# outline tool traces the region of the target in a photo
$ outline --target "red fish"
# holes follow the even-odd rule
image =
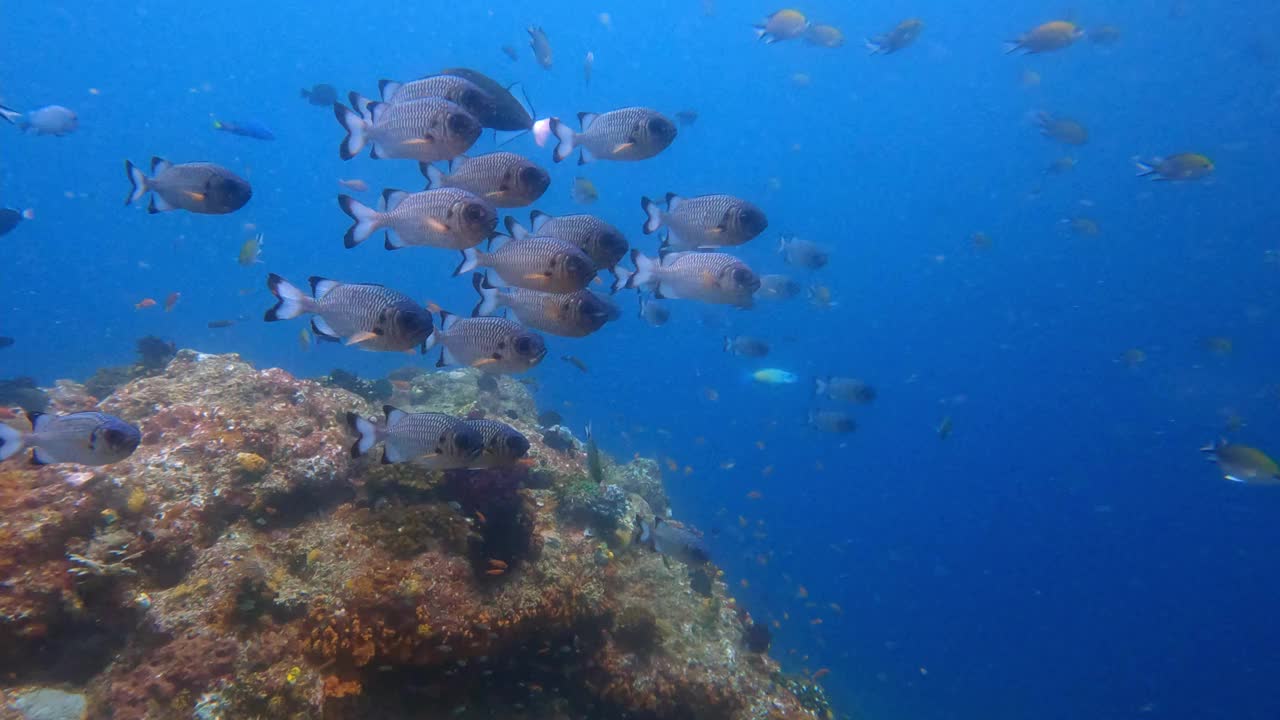
[[[153,307],[157,305],[157,303],[154,299],[150,298],[145,298],[139,302],[135,304],[135,309],[139,310]]]
[[[181,293],[176,291],[171,293],[166,297],[164,305],[164,312],[171,312],[179,301],[181,297]],[[154,306],[154,301],[151,302]]]

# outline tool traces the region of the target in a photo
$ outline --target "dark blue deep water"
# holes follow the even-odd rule
[[[328,345],[303,351],[296,340],[304,321],[264,324],[266,272],[383,283],[464,313],[475,302],[467,279],[449,277],[458,257],[447,250],[384,251],[377,241],[346,251],[337,179],[364,178],[373,190],[422,186],[413,162],[338,159],[341,131],[330,110],[303,103],[298,88],[322,82],[375,95],[379,78],[409,79],[461,64],[524,86],[540,117],[634,105],[701,114],[662,155],[641,163],[553,164],[527,136],[508,146],[552,168],[553,186],[535,207],[554,214],[576,211],[568,190],[579,173],[600,188],[595,212],[626,230],[633,245],[652,255],[658,240],[641,234],[640,195],[732,193],[766,210],[771,227],[739,253],[760,272],[788,271],[775,251],[779,233],[797,234],[832,248],[830,265],[795,277],[830,288],[838,305],[820,310],[802,298],[743,311],[676,301],[670,325],[652,329],[636,318],[634,293],[617,295],[625,317],[587,340],[552,339],[537,398],[578,430],[591,421],[609,453],[662,457],[677,516],[704,529],[735,593],[757,619],[778,620],[774,652],[790,670],[830,668],[824,682],[843,713],[868,718],[1175,718],[1256,720],[1280,718],[1279,488],[1227,484],[1197,449],[1227,431],[1232,440],[1280,452],[1280,281],[1279,246],[1280,8],[1264,1],[1136,0],[1129,2],[806,2],[807,16],[842,28],[849,41],[839,49],[755,42],[750,25],[776,8],[759,2],[515,3],[10,2],[0,25],[0,101],[21,110],[59,102],[79,112],[80,130],[64,138],[34,137],[0,125],[0,206],[34,209],[37,217],[0,240],[0,333],[17,341],[0,352],[0,377],[85,378],[97,367],[131,361],[135,338],[148,334],[313,377],[339,366],[373,378],[413,360]],[[125,158],[144,165],[151,156],[220,162],[252,180],[256,193],[247,208],[226,217],[125,209]],[[812,379],[829,373],[864,378],[880,391],[851,436],[827,435],[805,425],[813,400]],[[1000,42],[1065,13],[1087,28],[1114,23],[1124,34],[1113,47],[1088,43],[1040,56],[1004,56]],[[1135,177],[1130,157],[1202,152],[1217,163],[1210,180],[1161,184]],[[927,24],[918,43],[895,56],[867,56],[860,40],[914,14]],[[1040,136],[1031,118],[1039,109],[1079,119],[1090,128],[1089,144],[1068,149]],[[771,340],[774,352],[762,362],[724,354],[721,337],[741,332]],[[266,124],[278,139],[268,143],[213,131],[209,115]],[[557,56],[551,72],[534,64],[524,27],[546,27]],[[766,387],[745,379],[760,366],[798,373],[798,385]],[[258,230],[266,236],[262,265],[239,266],[239,245]],[[1059,221],[1087,215],[1102,228],[1096,236],[1071,235]],[[1078,162],[1069,174],[1045,177],[1044,167],[1067,153]],[[182,292],[173,313],[133,305]],[[584,88],[581,59],[589,49],[597,57],[590,86]],[[1208,337],[1230,338],[1231,352],[1207,350]],[[590,366],[586,375],[558,358],[569,352]],[[948,415],[955,431],[944,441],[935,430]],[[1143,350],[1145,363],[1122,362],[1128,349]],[[970,240],[980,230],[993,240],[985,251]],[[499,51],[508,43],[522,52],[514,64]]]

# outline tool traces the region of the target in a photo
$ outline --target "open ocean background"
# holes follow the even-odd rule
[[[1279,488],[1230,485],[1197,452],[1240,417],[1230,440],[1280,452],[1280,265],[1265,259],[1279,249],[1280,5],[1263,1],[1143,0],[1128,2],[805,2],[808,18],[840,26],[850,41],[841,49],[755,42],[750,25],[778,8],[754,1],[620,3],[486,3],[34,2],[5,2],[0,30],[0,102],[24,110],[58,102],[78,111],[81,129],[66,138],[34,137],[0,126],[0,206],[35,209],[37,217],[0,240],[0,332],[17,340],[0,354],[0,377],[85,378],[100,366],[131,362],[136,338],[148,334],[311,377],[342,367],[373,378],[416,359],[297,344],[302,322],[263,324],[268,270],[300,284],[310,275],[382,283],[465,314],[475,302],[468,279],[448,277],[459,257],[444,250],[341,246],[348,220],[336,204],[339,177],[366,179],[368,204],[384,186],[416,190],[424,183],[413,162],[338,159],[341,130],[331,110],[308,105],[297,92],[320,81],[375,97],[379,77],[406,80],[461,64],[524,86],[540,117],[636,105],[701,114],[662,155],[641,163],[556,164],[526,136],[509,146],[552,169],[552,187],[535,207],[553,214],[590,211],[616,224],[649,255],[658,241],[641,233],[640,195],[732,193],[767,211],[770,229],[739,253],[759,272],[788,272],[775,250],[780,232],[828,244],[831,264],[797,279],[830,287],[839,305],[822,311],[801,299],[740,311],[675,301],[670,325],[652,329],[636,318],[633,292],[616,296],[625,317],[586,340],[555,339],[537,377],[540,408],[558,410],[579,435],[589,420],[608,453],[661,457],[678,517],[704,529],[737,597],[757,619],[778,620],[773,653],[791,670],[830,668],[823,681],[843,713],[874,719],[1170,718],[1270,720],[1280,717]],[[254,183],[253,201],[233,216],[150,215],[121,205],[128,189],[123,160],[145,165],[151,156],[222,163]],[[880,391],[852,436],[825,435],[806,425],[814,381],[827,373],[863,378]],[[1069,11],[1085,28],[1107,23],[1123,29],[1121,42],[1027,57],[1002,55],[1001,41]],[[1202,151],[1218,165],[1212,180],[1178,185],[1135,178],[1130,157]],[[1040,136],[1029,117],[1038,109],[1078,118],[1092,131],[1089,145],[1067,150]],[[927,23],[919,42],[897,55],[868,57],[859,42],[912,15]],[[770,339],[774,353],[759,362],[724,354],[721,337],[740,332]],[[267,143],[213,131],[210,118],[264,122],[279,139]],[[524,27],[542,24],[557,54],[551,72],[534,64]],[[235,262],[249,222],[266,236],[262,266]],[[745,379],[760,366],[799,373],[798,385],[766,387]],[[600,202],[582,211],[568,196],[579,173],[599,187]],[[1058,221],[1082,214],[1101,224],[1098,237],[1071,236]],[[133,309],[137,301],[182,292],[174,312]],[[1079,161],[1072,174],[1044,178],[1045,165],[1066,153]],[[1207,351],[1206,337],[1231,338],[1230,354]],[[593,81],[584,88],[582,57],[595,53]],[[1135,368],[1120,359],[1134,347],[1148,358]],[[949,415],[955,434],[940,440],[934,428]],[[557,358],[567,353],[583,359],[587,375]],[[994,241],[986,251],[969,241],[980,230]],[[522,52],[514,64],[499,51],[507,43]]]

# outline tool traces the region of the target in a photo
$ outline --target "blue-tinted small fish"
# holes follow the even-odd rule
[[[803,288],[800,283],[786,275],[780,274],[766,274],[761,276],[761,286],[756,295],[758,299],[781,301],[795,298],[802,292]]]
[[[135,203],[151,192],[148,213],[156,213],[180,209],[200,214],[227,214],[242,208],[252,198],[252,188],[248,182],[226,168],[212,163],[200,162],[174,164],[158,157],[152,157],[150,176],[126,160],[126,174],[133,186],[124,205]]]
[[[829,252],[826,248],[811,241],[791,236],[780,236],[778,252],[783,256],[786,263],[793,266],[809,269],[817,269],[826,265],[829,260]]]
[[[554,237],[536,236],[507,242],[491,252],[481,252],[473,248],[463,249],[463,261],[454,272],[454,276],[480,268],[490,268],[500,276],[504,284],[547,293],[566,293],[585,288],[597,274],[596,264],[577,245]]]
[[[591,80],[593,67],[595,59],[594,52],[588,51],[585,57],[584,66],[584,84],[589,86]]]
[[[810,410],[808,420],[808,424],[816,429],[829,433],[844,434],[854,432],[857,428],[857,424],[854,418],[844,411],[819,410]]]
[[[655,517],[651,525],[638,515],[636,521],[638,533],[637,544],[677,560],[689,566],[700,566],[710,561],[710,553],[700,534],[686,528],[677,526],[665,521],[660,517]]]
[[[683,250],[741,245],[756,237],[768,227],[768,221],[764,212],[750,202],[729,195],[717,194],[684,198],[674,193],[667,193],[665,208],[647,197],[642,197],[641,206],[647,217],[642,229],[645,234],[651,234],[665,226],[668,231],[663,243],[663,249]]]
[[[770,351],[769,343],[762,339],[750,336],[741,335],[734,337],[725,337],[723,343],[724,352],[743,357],[760,358],[768,355]]]
[[[619,266],[613,289],[652,289],[655,297],[691,299],[709,303],[752,307],[752,297],[760,283],[758,276],[741,260],[725,253],[695,252],[672,253],[661,259],[650,258],[633,249],[631,254],[636,270],[631,272]]]
[[[500,50],[513,62],[517,62],[519,59],[518,51],[511,45],[503,45]]]
[[[130,456],[140,443],[141,435],[137,427],[117,417],[98,412],[78,412],[60,416],[33,412],[28,414],[33,427],[31,432],[23,433],[7,425],[0,424],[0,461],[9,458],[25,447],[33,448],[32,460],[34,464],[70,463],[97,466],[118,462]]]
[[[791,372],[775,368],[766,368],[755,371],[751,375],[751,379],[760,384],[773,385],[793,384],[799,381],[798,376]]]
[[[502,307],[510,308],[522,324],[552,334],[565,337],[583,337],[597,331],[606,323],[619,317],[618,309],[609,300],[585,289],[564,293],[546,293],[514,287],[495,287],[482,275],[478,273],[473,276],[473,286],[481,299],[471,314],[475,316],[491,315]]]
[[[553,52],[548,38],[544,30],[539,26],[532,26],[526,29],[530,36],[530,46],[537,62],[541,66],[545,69],[551,69],[553,64]]]
[[[274,140],[276,136],[264,125],[255,121],[223,121],[213,118],[213,125],[214,129],[240,136],[263,140]]]
[[[367,454],[377,443],[384,443],[383,464],[412,462],[434,469],[458,469],[470,467],[480,456],[484,448],[483,438],[479,431],[458,418],[443,413],[407,413],[387,404],[384,408],[385,419],[383,423],[375,423],[355,413],[347,413],[347,425],[356,433],[357,439],[351,450],[351,455],[357,458]]]
[[[639,317],[651,326],[658,327],[666,324],[670,318],[670,310],[665,301],[649,298],[642,294],[639,297]]]
[[[877,396],[876,388],[861,380],[853,378],[831,376],[833,377],[815,378],[815,395],[819,397],[826,397],[831,399],[860,404],[868,404],[874,401]]]
[[[0,117],[10,123],[15,125],[24,132],[41,135],[65,136],[78,129],[78,118],[75,112],[63,106],[53,105],[44,107],[25,113],[0,105]]]
[[[307,100],[309,104],[322,107],[331,107],[334,103],[338,102],[338,96],[336,88],[331,85],[322,83],[314,85],[311,89],[301,89],[300,95],[303,99]]]
[[[366,145],[371,145],[370,155],[374,159],[400,158],[429,163],[451,159],[466,152],[479,137],[482,130],[480,121],[460,106],[444,98],[432,97],[393,103],[370,101],[353,92],[350,96],[351,109],[339,104],[334,104],[335,116],[348,133],[339,146],[339,156],[346,161],[359,154]]]

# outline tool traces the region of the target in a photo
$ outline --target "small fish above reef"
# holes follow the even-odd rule
[[[480,434],[483,440],[483,452],[469,466],[474,469],[508,466],[520,461],[528,452],[530,444],[527,438],[508,424],[490,419],[479,418],[463,420],[465,423]]]
[[[352,412],[346,415],[348,425],[358,436],[351,450],[352,457],[360,457],[367,454],[378,443],[384,443],[382,462],[388,464],[410,461],[433,469],[457,469],[470,467],[485,449],[481,432],[460,419],[441,413],[407,413],[387,404],[384,408],[385,421],[379,425]]]
[[[572,355],[564,355],[560,359],[566,362],[573,366],[583,373],[589,373],[589,368],[584,361],[577,357]]]
[[[371,145],[371,158],[376,159],[397,158],[429,163],[451,159],[466,152],[480,136],[482,129],[479,120],[459,105],[440,97],[430,97],[402,102],[371,102],[354,92],[349,96],[351,108],[334,103],[335,116],[347,133],[340,145],[339,154],[344,161],[359,155],[366,145]]]
[[[396,250],[408,247],[434,247],[458,250],[475,246],[493,235],[498,218],[496,209],[483,199],[462,188],[442,187],[415,193],[392,189],[384,190],[379,209],[367,206],[348,195],[338,195],[339,207],[354,221],[344,236],[344,246],[349,249],[361,244],[380,230],[384,230],[384,249]]]
[[[830,254],[826,248],[814,242],[793,236],[780,236],[778,251],[788,265],[809,269],[818,269],[823,267],[829,262]]]
[[[9,426],[0,424],[0,461],[9,458],[25,447],[32,447],[32,464],[41,465],[66,462],[97,466],[118,462],[130,456],[140,443],[141,435],[137,427],[117,417],[98,412],[80,412],[63,415],[34,413],[27,413],[33,427],[31,432],[23,433]]]
[[[1036,114],[1035,120],[1043,136],[1063,144],[1078,146],[1088,143],[1089,139],[1089,132],[1083,124],[1073,119],[1053,115],[1047,112],[1041,111]]]
[[[831,48],[838,48],[844,45],[845,37],[842,31],[837,27],[827,24],[811,24],[802,37],[807,44],[820,47]]]
[[[236,322],[233,320],[225,319],[223,320],[215,320],[207,322],[207,327],[210,329],[220,329],[232,327]]]
[[[440,326],[428,339],[427,350],[437,345],[441,347],[441,354],[436,366],[455,365],[469,366],[489,374],[509,374],[523,372],[539,364],[547,354],[545,340],[539,335],[510,320],[494,317],[460,318],[442,310]]]
[[[646,197],[641,197],[641,207],[647,215],[642,232],[651,234],[664,227],[668,230],[661,249],[682,250],[743,245],[768,228],[768,221],[764,212],[752,203],[732,196],[720,194],[684,198],[674,193],[667,193],[664,207]]]
[[[575,203],[587,205],[595,203],[599,197],[599,193],[595,185],[590,179],[580,176],[575,178],[573,186],[571,190],[571,198]]]
[[[1206,455],[1206,459],[1217,463],[1224,478],[1234,482],[1263,485],[1280,485],[1280,468],[1274,460],[1257,448],[1229,443],[1224,439],[1201,449]]]
[[[515,47],[508,45],[504,45],[499,49],[513,62],[518,62],[519,58],[519,54]]]
[[[588,424],[586,431],[586,450],[588,475],[590,479],[598,485],[602,485],[605,479],[603,465],[599,448],[595,440],[593,432],[592,425]]]
[[[627,107],[599,114],[584,112],[578,114],[582,132],[577,132],[557,118],[550,118],[548,128],[558,141],[553,154],[554,161],[558,163],[571,156],[575,149],[580,150],[579,165],[599,160],[622,161],[638,161],[654,157],[668,147],[678,134],[675,124],[656,110],[640,107]]]
[[[268,287],[278,300],[277,304],[266,312],[264,319],[268,322],[295,318],[305,314],[312,314],[312,328],[317,337],[331,341],[341,341],[365,350],[384,351],[411,351],[417,347],[425,347],[426,341],[434,335],[431,314],[408,296],[380,285],[345,283],[314,276],[310,278],[312,296],[273,273],[268,276]]]
[[[639,317],[652,327],[658,327],[666,324],[670,318],[670,309],[664,301],[656,299],[649,298],[642,294],[639,297]]]
[[[793,384],[799,382],[799,377],[793,373],[783,370],[775,368],[765,368],[753,372],[750,377],[755,383],[766,385],[780,385]]]
[[[614,271],[617,264],[627,253],[629,244],[624,234],[613,225],[593,215],[580,214],[553,216],[541,211],[535,210],[530,213],[531,230],[525,228],[508,215],[505,227],[513,239],[522,240],[532,236],[548,236],[569,242],[577,246],[591,258],[598,268]]]
[[[275,139],[274,133],[264,125],[255,121],[220,121],[216,117],[212,119],[213,129],[232,134],[255,139],[271,141]]]
[[[428,180],[427,189],[447,187],[461,188],[476,195],[497,208],[512,208],[530,205],[541,197],[550,184],[550,176],[546,170],[521,155],[503,151],[469,157],[464,155],[450,160],[447,173],[434,165],[424,164],[419,167]]]
[[[655,517],[651,525],[638,515],[635,520],[638,533],[637,544],[647,547],[658,553],[672,558],[692,567],[701,566],[710,561],[710,553],[700,534],[686,528],[665,521],[660,517]]]
[[[808,424],[819,430],[830,433],[842,434],[854,432],[857,428],[857,424],[854,418],[844,411],[834,411],[825,410],[821,411],[809,411]]]
[[[723,348],[725,352],[741,357],[758,358],[767,356],[771,350],[768,342],[759,338],[743,335],[732,337],[724,337]]]
[[[734,305],[745,308],[753,307],[752,297],[760,284],[759,278],[750,267],[734,256],[723,253],[707,252],[688,252],[672,253],[661,259],[650,258],[633,249],[631,254],[636,270],[631,273],[619,267],[613,289],[652,289],[655,298],[677,298],[695,300],[708,303]]]
[[[868,404],[874,401],[878,395],[874,387],[859,379],[833,376],[832,377],[820,378],[815,378],[815,396],[859,404]]]

